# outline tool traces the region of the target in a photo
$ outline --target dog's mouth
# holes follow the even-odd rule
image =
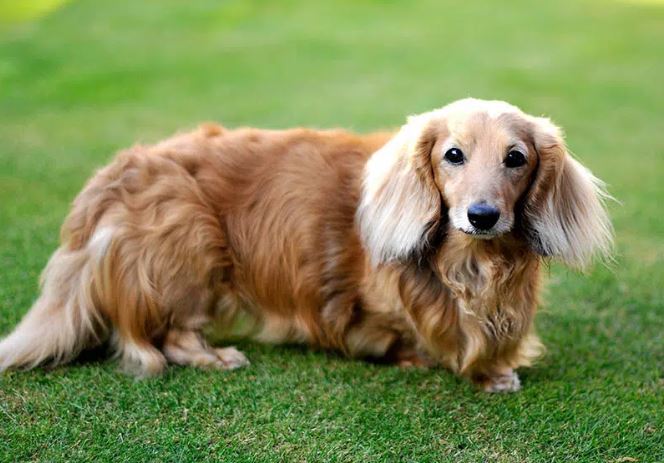
[[[501,233],[491,230],[467,229],[465,229],[460,227],[457,229],[467,235],[474,237],[472,238],[482,239],[486,240],[494,238],[500,235]]]

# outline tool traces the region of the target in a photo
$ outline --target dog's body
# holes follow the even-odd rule
[[[16,330],[0,344],[0,369],[35,366],[47,360],[67,361],[86,348],[110,339],[124,366],[141,375],[160,373],[167,362],[232,369],[247,363],[245,356],[233,348],[213,349],[204,342],[201,331],[211,321],[227,332],[242,313],[255,320],[250,334],[265,342],[299,342],[338,350],[350,356],[384,358],[405,365],[441,365],[481,383],[488,390],[515,390],[520,386],[514,369],[529,364],[541,348],[532,326],[537,303],[541,254],[557,256],[573,265],[583,265],[595,251],[607,251],[611,233],[595,178],[568,156],[555,127],[503,103],[465,100],[412,119],[396,134],[353,135],[342,131],[227,129],[211,125],[150,147],[136,147],[121,153],[110,165],[97,173],[77,198],[62,230],[62,243],[44,271],[42,294]],[[486,156],[514,148],[527,152],[525,163],[501,172]],[[486,204],[495,204],[500,217],[486,233]],[[450,144],[468,146],[473,158],[460,152]],[[466,215],[478,200],[482,215]]]

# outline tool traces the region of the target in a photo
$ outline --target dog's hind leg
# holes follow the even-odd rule
[[[156,347],[149,342],[144,340],[139,342],[114,336],[112,340],[117,353],[121,360],[121,369],[125,372],[133,375],[139,378],[143,378],[157,375],[162,373],[167,364],[166,358]]]
[[[239,368],[248,365],[249,361],[244,354],[233,347],[219,348],[211,348],[205,341],[201,333],[193,330],[170,329],[165,338],[162,350],[168,360],[175,364],[206,368],[213,368],[227,370]]]

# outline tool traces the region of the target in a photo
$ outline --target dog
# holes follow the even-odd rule
[[[550,258],[582,270],[596,257],[611,256],[613,230],[605,206],[605,185],[569,154],[560,131],[549,119],[531,116],[506,102],[463,99],[431,112],[413,116],[397,132],[356,135],[344,131],[229,129],[211,123],[151,146],[137,146],[119,153],[112,163],[95,174],[75,200],[61,231],[61,245],[49,260],[41,279],[41,294],[17,327],[0,344],[0,370],[69,362],[85,349],[108,343],[123,368],[139,377],[160,374],[168,363],[226,370],[249,364],[245,355],[233,347],[210,347],[204,334],[211,329],[273,343],[303,343],[357,358],[370,358],[406,366],[441,366],[492,392],[519,390],[518,368],[531,365],[543,350],[533,327],[540,289],[540,271]]]

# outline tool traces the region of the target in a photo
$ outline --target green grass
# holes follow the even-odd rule
[[[400,125],[407,114],[427,110],[464,96],[505,99],[532,113],[549,115],[565,128],[573,151],[605,181],[622,204],[610,207],[617,233],[618,255],[613,270],[597,267],[586,277],[552,266],[548,295],[536,325],[550,352],[538,366],[522,372],[523,391],[515,395],[486,396],[444,371],[403,371],[295,348],[241,344],[253,363],[248,369],[227,374],[172,367],[161,379],[139,382],[118,373],[113,362],[80,363],[48,372],[9,373],[0,377],[0,461],[340,461],[664,462],[664,221],[662,217],[664,158],[664,3],[629,3],[568,0],[552,2],[396,1],[347,0],[334,3],[310,1],[72,1],[32,23],[3,2],[0,25],[0,334],[10,331],[37,295],[37,277],[57,243],[58,229],[71,200],[94,169],[108,161],[114,151],[138,141],[153,141],[204,120],[218,120],[228,125],[344,127],[363,130]]]

